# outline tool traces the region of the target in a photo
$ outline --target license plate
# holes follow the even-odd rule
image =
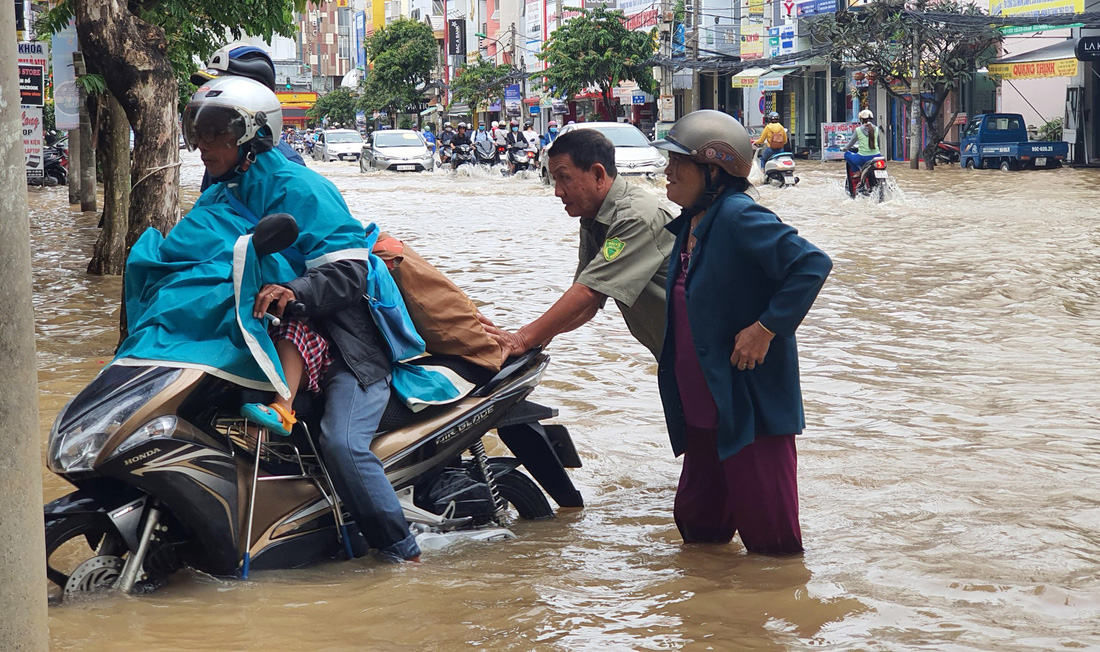
[[[415,165],[397,165],[395,170],[402,171],[414,171],[416,167]]]
[[[1039,157],[1034,160],[1034,164],[1037,166],[1045,166],[1047,163],[1047,158],[1045,157]]]
[[[875,178],[880,179],[884,179],[888,177],[887,171],[883,170],[874,170],[874,174]]]

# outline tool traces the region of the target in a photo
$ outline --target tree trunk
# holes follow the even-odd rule
[[[167,43],[163,30],[141,20],[129,12],[126,3],[119,0],[72,0],[81,49],[97,70],[111,71],[104,75],[107,86],[125,112],[134,133],[134,146],[128,231],[126,241],[127,250],[147,227],[152,226],[166,234],[179,219],[178,187],[177,104],[178,89],[174,71],[166,55]]]
[[[87,270],[92,275],[118,275],[123,273],[127,252],[127,238],[129,218],[131,171],[129,149],[129,123],[122,107],[112,94],[108,93],[106,99],[104,165],[104,197],[103,226]]]

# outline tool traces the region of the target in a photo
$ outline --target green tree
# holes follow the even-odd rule
[[[358,107],[365,112],[388,111],[392,125],[398,111],[419,111],[424,102],[423,90],[430,78],[437,59],[437,44],[431,27],[425,23],[408,19],[399,19],[377,31],[364,42],[371,68],[363,85]]]
[[[491,99],[502,97],[504,88],[510,81],[516,71],[509,65],[498,65],[479,56],[477,62],[472,65],[468,64],[461,67],[450,84],[452,101],[465,103],[471,108],[471,112],[477,112],[478,107],[486,103]]]
[[[851,68],[864,68],[891,96],[905,100],[909,92],[914,72],[911,62],[918,56],[920,88],[924,98],[918,105],[928,135],[923,154],[926,168],[934,168],[934,152],[959,113],[959,102],[954,103],[954,113],[945,120],[945,99],[966,80],[972,79],[975,71],[992,60],[1003,37],[997,29],[974,18],[988,16],[986,12],[974,5],[945,0],[936,0],[921,7],[922,11],[906,12],[885,3],[869,3],[858,10],[813,17],[810,22],[810,31],[815,38],[831,42],[835,48],[826,56],[832,61]],[[922,12],[937,13],[937,20],[931,21]]]
[[[538,56],[550,66],[543,74],[547,87],[557,95],[570,97],[592,86],[599,88],[609,115],[612,107],[612,89],[622,81],[635,81],[646,93],[655,90],[655,82],[649,61],[656,52],[655,30],[649,33],[628,30],[625,25],[625,14],[620,10],[609,10],[602,5],[590,10],[567,8],[568,11],[579,11],[580,15],[571,19],[555,31]]]
[[[345,126],[354,127],[356,119],[356,106],[358,99],[350,89],[341,87],[319,97],[315,105],[306,112],[308,117],[319,122],[328,116],[330,123],[339,123]]]

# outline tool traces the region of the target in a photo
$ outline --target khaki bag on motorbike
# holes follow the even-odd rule
[[[425,342],[428,354],[457,356],[486,369],[500,371],[502,353],[499,345],[488,333],[477,317],[478,310],[466,294],[445,275],[415,252],[406,244],[382,232],[372,251],[385,262],[399,288],[414,326]]]

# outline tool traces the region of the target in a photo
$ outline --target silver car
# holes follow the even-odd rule
[[[370,169],[402,171],[429,171],[434,169],[434,160],[432,151],[420,133],[412,130],[381,130],[373,133],[368,142],[363,145],[360,160],[360,168],[363,173]]]
[[[653,147],[650,142],[642,132],[631,124],[614,122],[588,122],[567,125],[560,130],[559,137],[575,129],[595,129],[608,138],[615,147],[615,162],[618,173],[625,175],[642,175],[653,176],[662,173],[668,163],[660,151]],[[548,170],[549,154],[553,143],[549,143],[539,156],[540,175],[544,182],[552,184],[553,180]]]
[[[313,159],[327,162],[337,160],[355,160],[359,158],[363,140],[360,134],[356,131],[348,129],[330,129],[322,132],[315,143],[313,151]]]

